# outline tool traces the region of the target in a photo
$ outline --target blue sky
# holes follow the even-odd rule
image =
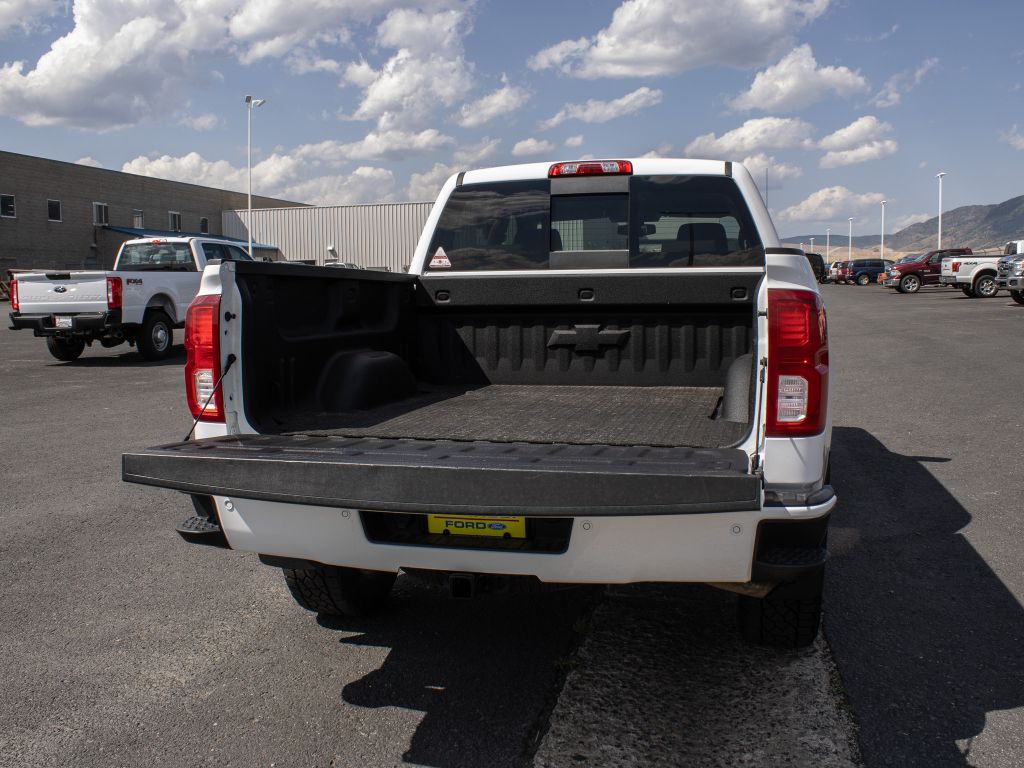
[[[997,202],[1024,193],[1024,3],[845,0],[518,0],[313,0],[5,0],[0,3],[0,149],[234,189],[245,189],[245,93],[268,100],[254,115],[254,191],[306,202],[345,203],[432,199],[448,173],[465,168],[518,162],[654,154],[746,160],[762,185],[767,166],[769,203],[781,235],[846,230],[851,215],[856,235],[879,231],[881,199],[885,198],[887,232],[937,213],[937,171],[946,171],[944,207]]]

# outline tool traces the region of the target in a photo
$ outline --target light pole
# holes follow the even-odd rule
[[[247,106],[248,116],[247,139],[247,171],[248,179],[247,212],[248,250],[250,258],[252,258],[252,201],[251,150],[252,118],[253,109],[266,103],[266,99],[255,99],[250,95],[245,95],[245,102]]]
[[[831,263],[830,258],[830,236],[831,228],[826,228],[826,263]]]
[[[885,221],[885,208],[887,201],[885,200],[880,202],[881,208],[881,225],[880,248],[880,259],[884,260],[884,243]]]
[[[943,177],[947,174],[944,172],[939,172],[936,176],[939,180],[939,202],[938,225],[937,249],[941,251],[942,245],[942,222],[943,200]]]
[[[852,228],[853,216],[848,219],[849,223],[848,250],[848,260],[852,260]]]
[[[811,252],[814,252],[814,240],[815,240],[812,236],[810,239],[810,244]]]

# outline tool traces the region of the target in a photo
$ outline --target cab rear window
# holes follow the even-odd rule
[[[138,243],[125,245],[122,250],[116,266],[116,271],[141,271],[148,270],[171,271],[197,271],[188,243],[176,242],[174,243]]]
[[[547,269],[559,264],[573,263],[636,268],[678,268],[764,266],[764,250],[744,200],[732,178],[703,176],[634,176],[629,179],[628,192],[587,192],[583,184],[578,195],[564,185],[554,196],[548,179],[466,185],[453,191],[443,211],[428,250],[427,271],[520,270]],[[567,253],[584,257],[572,263],[560,257]],[[604,260],[586,260],[588,252],[603,256]]]

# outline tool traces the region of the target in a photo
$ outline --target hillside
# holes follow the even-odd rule
[[[1001,248],[1006,241],[1024,238],[1024,195],[997,204],[963,206],[943,213],[943,246],[966,246],[978,250],[985,248]],[[937,230],[937,216],[926,221],[912,225],[886,237],[886,250],[910,252],[928,250],[935,247]],[[825,242],[825,234],[792,236],[781,238],[788,244],[803,242],[809,247],[810,238],[814,237],[816,250],[822,250]],[[877,248],[879,239],[878,234],[854,236],[853,247],[862,249]],[[847,242],[846,234],[833,232],[832,243],[834,247],[845,246]]]

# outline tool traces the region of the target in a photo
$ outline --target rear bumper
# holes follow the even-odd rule
[[[939,281],[940,283],[946,285],[956,285],[958,282],[956,275],[941,275]]]
[[[121,325],[122,315],[121,310],[111,310],[106,312],[66,314],[60,316],[71,318],[71,327],[55,327],[55,315],[51,313],[43,314],[25,314],[17,312],[10,312],[11,330],[28,329],[33,330],[35,336],[52,336],[62,334],[81,334],[98,335],[111,330]]]

